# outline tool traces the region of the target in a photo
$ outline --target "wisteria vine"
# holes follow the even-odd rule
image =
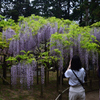
[[[66,20],[57,20],[54,18],[42,19],[44,18],[40,17],[32,15],[33,16],[24,19],[19,22],[20,23],[18,32],[17,32],[12,29],[8,27],[7,29],[2,32],[2,38],[9,42],[9,49],[8,51],[11,56],[23,55],[24,53],[20,51],[24,50],[26,52],[31,51],[31,52],[37,59],[37,55],[41,54],[43,52],[47,52],[45,48],[50,48],[48,49],[50,53],[49,57],[50,56],[57,57],[58,59],[58,66],[59,70],[62,70],[63,68],[63,63],[66,62],[64,63],[68,62],[68,58],[71,59],[74,54],[78,54],[80,56],[82,63],[82,65],[87,69],[85,70],[89,70],[89,60],[91,60],[93,65],[95,65],[95,63],[98,67],[98,50],[97,48],[100,41],[100,29],[98,28],[90,28],[86,27],[82,28],[78,26],[75,22],[73,22]],[[11,71],[12,85],[16,84],[17,82],[16,78],[17,80],[18,76],[20,79],[20,83],[22,84],[27,83],[28,88],[30,88],[31,85],[33,85],[33,78],[36,65],[35,66],[33,62],[33,65],[29,64],[27,65],[19,63],[20,64],[14,65],[11,67]],[[42,65],[41,70],[41,79],[45,79],[44,78],[44,68]],[[42,84],[44,84],[44,81],[42,80]]]

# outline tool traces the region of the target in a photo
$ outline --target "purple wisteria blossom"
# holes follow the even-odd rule
[[[23,63],[18,63],[17,65],[13,65],[11,68],[11,85],[13,86],[17,85],[18,82],[17,81],[18,78],[20,82],[19,82],[21,85],[22,90],[24,87],[23,86],[27,87],[25,86],[27,86],[28,89],[32,88],[30,87],[34,85],[33,84],[34,79],[33,81],[35,74],[34,73],[36,70],[36,66],[37,66],[35,61],[33,61],[32,64],[25,64],[25,62]]]

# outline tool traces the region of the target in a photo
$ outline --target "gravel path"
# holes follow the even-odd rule
[[[86,100],[99,100],[99,91],[94,91],[86,93]]]

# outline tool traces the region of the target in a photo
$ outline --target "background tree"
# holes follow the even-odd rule
[[[81,27],[82,26],[90,25],[98,21],[100,21],[100,18],[98,17],[100,14],[99,8],[100,8],[99,4],[99,0],[79,0],[77,5],[78,6],[74,7],[72,15],[72,20],[78,20]]]
[[[90,5],[90,24],[92,24],[98,21],[100,21],[100,17],[97,16],[100,16],[100,9],[99,11],[100,7],[100,3],[99,0],[91,0]]]
[[[56,0],[48,0],[50,1],[46,0],[40,0],[42,1],[38,0],[33,0],[35,1],[32,1],[33,8],[35,12],[34,13],[34,14],[43,16],[47,17],[56,16],[54,17],[59,18],[70,19],[71,8],[72,10],[74,5],[75,7],[77,0],[58,0],[60,1]]]
[[[2,9],[1,7],[2,11],[1,14],[4,16],[6,16],[6,20],[7,19],[11,18],[16,21],[14,22],[17,22],[19,16],[25,16],[25,17],[29,16],[33,13],[32,10],[30,2],[30,0],[23,0],[25,1],[17,0],[6,0],[8,1],[1,2],[1,5]]]
[[[32,14],[33,14],[46,17],[49,18],[47,17],[51,17],[53,16],[57,18],[62,18],[67,19],[74,20],[79,22],[80,26],[83,26],[90,25],[98,21],[100,21],[99,14],[100,16],[100,4],[99,0],[58,0],[60,1],[56,0],[34,0],[30,2],[30,0],[26,0],[22,1],[18,0],[11,0],[3,1],[1,0],[1,4],[0,9],[1,7],[1,13],[0,11],[1,15],[2,15],[6,17],[7,18],[5,19],[10,18],[14,19],[17,23],[18,16],[22,16],[26,17],[31,15]]]

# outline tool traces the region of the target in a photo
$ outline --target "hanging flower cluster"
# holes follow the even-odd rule
[[[33,79],[35,75],[36,68],[36,64],[33,60],[32,64],[30,64],[18,63],[17,65],[13,65],[11,68],[11,85],[14,86],[18,84],[16,83],[20,83],[17,81],[20,81],[21,87],[22,89],[24,85],[26,88],[26,85],[29,90],[31,86],[33,86],[34,79]]]

